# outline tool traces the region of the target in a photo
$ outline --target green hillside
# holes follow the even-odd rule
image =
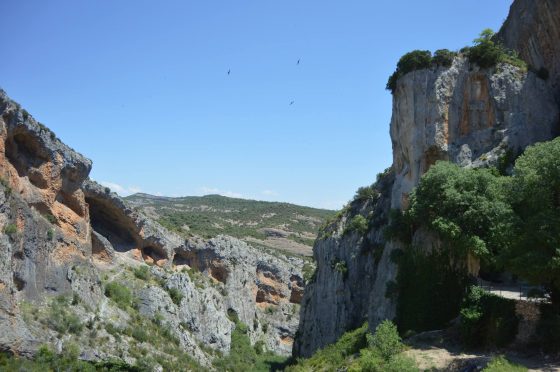
[[[154,196],[146,194],[135,194],[125,198],[133,207],[140,208],[144,213],[160,222],[165,227],[186,237],[195,235],[210,238],[220,234],[229,235],[244,240],[253,245],[282,250],[291,253],[305,255],[311,255],[311,249],[319,228],[325,220],[334,215],[335,211],[312,208],[286,203],[259,201],[225,197],[220,195],[208,195],[200,197],[191,196],[175,198]]]

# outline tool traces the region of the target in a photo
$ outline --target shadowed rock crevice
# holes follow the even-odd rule
[[[147,246],[143,248],[142,249],[142,258],[143,258],[145,262],[152,264],[158,264],[167,259],[167,256],[165,251],[162,247],[154,246]]]
[[[289,300],[291,303],[300,304],[302,300],[304,292],[304,284],[303,280],[300,276],[294,275],[293,274],[290,278],[291,285],[290,300]]]
[[[39,169],[43,164],[49,160],[48,154],[43,150],[41,145],[36,138],[29,134],[24,132],[18,132],[7,138],[5,146],[5,152],[8,159],[17,171],[20,177],[28,176],[30,182],[35,186],[39,188],[44,189],[48,187],[48,182],[44,175]]]
[[[136,231],[136,227],[131,219],[125,215],[122,211],[116,208],[107,201],[91,197],[86,197],[86,202],[89,206],[90,217],[91,225],[95,231],[107,239],[115,250],[119,252],[125,252],[143,246],[140,237]]]

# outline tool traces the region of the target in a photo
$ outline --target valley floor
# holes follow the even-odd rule
[[[504,355],[510,361],[514,363],[525,367],[530,371],[560,371],[560,359],[539,353],[526,354],[519,351],[498,351],[494,352],[484,351],[464,351],[461,346],[449,340],[447,336],[441,331],[432,331],[423,333],[410,338],[406,343],[411,347],[404,353],[413,359],[420,370],[443,371],[462,371],[470,367],[473,368],[477,366],[482,367],[486,366],[493,358],[499,355]]]

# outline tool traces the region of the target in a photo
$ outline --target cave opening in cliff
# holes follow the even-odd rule
[[[161,260],[165,260],[167,259],[167,255],[165,251],[161,247],[155,246],[147,246],[142,249],[142,256],[144,260],[148,263],[152,264],[158,264]]]
[[[106,238],[111,244],[114,250],[120,252],[125,252],[140,246],[140,239],[133,223],[122,211],[114,207],[109,203],[99,199],[87,197],[86,202],[89,206],[91,225],[95,231]]]

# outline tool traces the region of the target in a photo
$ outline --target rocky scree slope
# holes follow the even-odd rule
[[[304,295],[294,355],[308,357],[316,350],[336,341],[345,331],[359,327],[367,320],[373,330],[381,320],[396,318],[396,296],[389,296],[391,283],[395,283],[398,268],[391,254],[403,247],[399,241],[387,238],[382,232],[387,228],[391,209],[407,208],[409,194],[424,173],[438,160],[446,160],[468,167],[494,166],[509,153],[519,154],[527,145],[554,138],[558,133],[559,113],[554,83],[557,78],[555,45],[537,20],[545,17],[550,24],[547,30],[554,31],[560,27],[560,17],[551,17],[558,13],[559,3],[552,1],[516,1],[512,6],[512,11],[500,34],[509,39],[507,44],[526,51],[521,54],[541,56],[552,74],[547,81],[532,71],[527,72],[507,64],[500,64],[492,68],[481,69],[459,53],[449,67],[436,67],[408,73],[398,80],[393,96],[393,107],[390,131],[393,148],[393,163],[390,169],[379,177],[373,188],[375,192],[367,198],[358,197],[330,224],[325,228],[314,246],[314,257],[317,263],[317,270]],[[423,231],[418,231],[413,238],[413,244],[421,249],[429,250],[438,245],[437,239]],[[463,271],[472,270],[468,262],[463,262]],[[525,38],[530,38],[530,48],[526,44]],[[532,13],[545,11],[545,15]]]
[[[42,344],[48,344],[60,351],[70,344],[77,344],[81,351],[80,358],[94,361],[118,358],[132,365],[148,355],[158,355],[161,361],[178,360],[185,355],[197,364],[211,368],[213,358],[229,353],[233,328],[232,314],[248,326],[247,333],[252,343],[258,342],[268,350],[283,355],[290,355],[299,317],[299,304],[303,296],[302,259],[280,255],[269,255],[234,238],[221,236],[209,240],[199,239],[185,240],[134,209],[109,190],[87,178],[93,163],[64,144],[47,128],[38,122],[0,90],[0,260],[0,349],[31,357]]]

